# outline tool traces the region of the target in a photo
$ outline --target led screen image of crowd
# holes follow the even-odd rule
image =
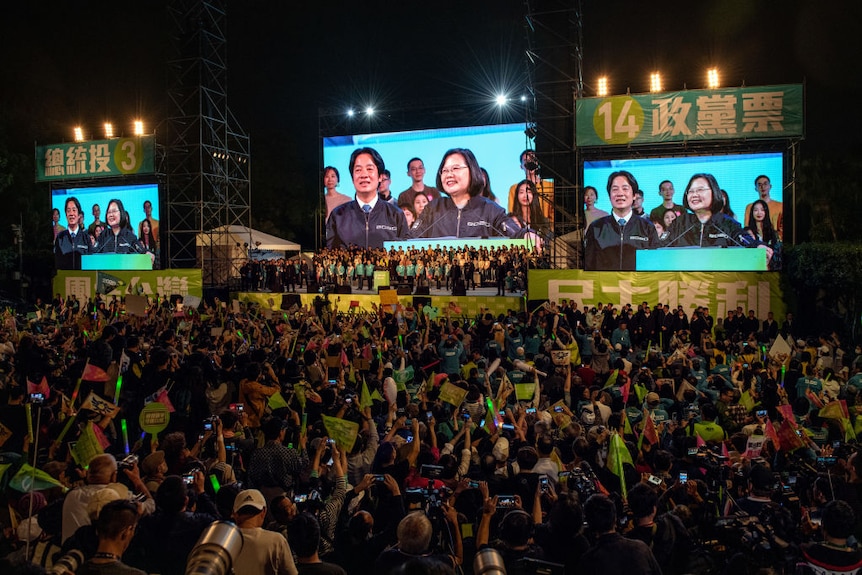
[[[142,185],[108,186],[82,188],[65,188],[52,190],[52,219],[53,247],[56,268],[61,270],[100,269],[157,269],[160,247],[159,234],[158,187],[155,183]]]
[[[506,125],[325,138],[323,179],[327,218],[327,247],[358,246],[368,248],[380,248],[388,241],[429,238],[499,238],[526,239],[538,247],[551,236],[553,214],[553,182],[541,177],[535,152],[524,148],[523,124]],[[344,193],[337,189],[341,181],[340,167],[347,168],[352,190]],[[508,196],[494,194],[491,179],[506,182]]]
[[[764,271],[780,269],[783,235],[782,154],[776,153],[592,162],[584,163],[585,270],[674,271],[712,270]],[[677,203],[675,184],[684,184],[681,203]]]

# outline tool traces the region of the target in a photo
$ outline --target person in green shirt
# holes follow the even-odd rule
[[[718,443],[727,439],[727,434],[723,428],[715,422],[718,415],[718,411],[714,405],[710,403],[706,403],[701,408],[701,421],[697,422],[692,419],[687,426],[687,433],[691,436],[700,436],[706,443]]]

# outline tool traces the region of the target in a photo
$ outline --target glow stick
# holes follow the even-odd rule
[[[121,424],[122,434],[124,442],[124,451],[127,456],[130,450],[129,449],[128,432],[126,419],[121,419]]]
[[[119,375],[117,381],[115,392],[114,401],[115,405],[119,405],[119,398],[122,385],[123,378],[122,375]]]
[[[76,419],[76,416],[70,415],[67,419],[66,424],[62,430],[56,441],[58,445],[61,444],[65,436],[69,430]]]

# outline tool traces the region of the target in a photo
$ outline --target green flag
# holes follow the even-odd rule
[[[366,382],[364,378],[363,379],[360,395],[360,407],[363,408],[370,407],[374,404]]]
[[[347,452],[351,451],[356,440],[359,430],[359,425],[354,422],[326,415],[322,415],[322,419],[328,435],[330,438],[334,439],[339,448]]]
[[[280,392],[277,392],[268,398],[268,405],[270,409],[274,410],[285,407],[288,407],[288,404]]]
[[[627,492],[624,473],[624,463],[633,464],[631,456],[621,436],[617,433],[612,433],[610,443],[607,462],[607,468],[620,479],[621,489],[623,497],[627,497]]]
[[[614,369],[609,376],[607,381],[603,389],[606,389],[612,386],[616,383],[618,377],[619,371],[620,370]]]
[[[516,398],[516,400],[521,401],[529,401],[534,398],[536,385],[535,383],[514,383]]]
[[[633,385],[639,403],[642,404],[647,394],[646,387],[638,383]]]
[[[34,468],[27,463],[24,463],[16,474],[12,478],[9,483],[10,487],[18,491],[23,492],[35,491],[49,489],[56,487],[63,487],[62,483],[55,479],[47,473],[39,469]]]

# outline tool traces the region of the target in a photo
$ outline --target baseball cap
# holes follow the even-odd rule
[[[503,437],[499,437],[493,448],[492,453],[497,461],[501,462],[507,460],[509,456],[509,442],[507,438]]]
[[[144,458],[141,464],[141,470],[145,476],[150,475],[156,475],[158,468],[165,460],[165,454],[163,450],[157,450]]]
[[[259,511],[261,511],[266,508],[266,500],[260,491],[255,489],[249,489],[240,492],[235,499],[233,507],[233,512],[236,513],[241,509],[247,507],[251,507]]]
[[[649,404],[656,404],[660,402],[660,397],[657,393],[653,392],[649,392],[646,397],[646,403]]]

